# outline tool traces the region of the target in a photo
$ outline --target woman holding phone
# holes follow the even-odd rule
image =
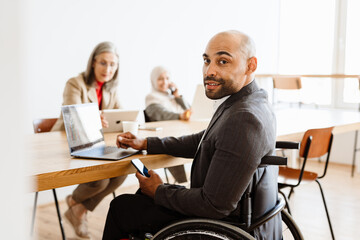
[[[145,102],[146,106],[145,113],[147,118],[151,121],[178,120],[189,120],[191,115],[191,111],[190,106],[180,94],[178,89],[174,83],[170,81],[169,71],[165,68],[161,66],[157,66],[152,70],[151,75],[151,81],[152,89],[151,93],[146,96]]]
[[[68,80],[63,93],[63,105],[67,105],[89,103],[97,103],[100,111],[104,109],[117,109],[121,108],[117,92],[119,61],[119,57],[115,45],[110,42],[102,42],[95,47],[89,58],[86,70],[75,77]],[[90,239],[90,235],[87,224],[87,212],[94,210],[104,197],[113,192],[124,182],[126,176],[121,176],[108,179],[85,183],[78,185],[71,195],[66,197],[66,201],[68,208],[64,215],[64,219],[71,225],[78,238],[85,239]],[[59,131],[64,130],[64,123],[61,115],[51,131]],[[108,127],[108,123],[101,113],[102,127]]]
[[[162,66],[157,66],[152,70],[151,75],[151,83],[152,89],[151,93],[146,96],[145,102],[146,106],[145,113],[145,117],[147,121],[154,121],[177,120],[183,120],[188,121],[190,118],[192,112],[190,106],[180,94],[178,89],[174,83],[170,81],[170,76],[168,70]],[[185,170],[183,165],[172,167],[168,168],[171,173],[179,184],[187,181]]]

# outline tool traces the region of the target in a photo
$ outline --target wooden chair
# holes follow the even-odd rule
[[[300,98],[300,90],[302,89],[301,78],[300,76],[274,76],[273,79],[273,102],[274,104],[280,101],[276,101],[276,95],[275,93],[279,90],[292,90],[296,91]],[[300,100],[296,102],[298,103],[299,107],[301,107],[302,103]]]
[[[290,214],[290,210],[288,206],[288,198],[289,200],[294,189],[294,188],[302,184],[316,182],[319,186],[328,221],[332,237],[332,239],[335,239],[326,203],[324,194],[319,179],[324,178],[326,174],[329,160],[333,137],[332,133],[333,127],[328,128],[318,129],[311,129],[306,131],[301,142],[299,154],[300,158],[303,158],[303,162],[300,169],[294,169],[294,168],[279,166],[279,176],[278,181],[279,191],[284,197]],[[318,158],[325,155],[327,154],[322,175],[319,177],[317,173],[305,170],[306,163],[308,158]],[[286,187],[290,187],[290,191],[287,197],[281,190]]]
[[[59,118],[47,118],[45,119],[35,119],[33,122],[34,133],[41,133],[50,132],[52,128],[58,119]],[[64,230],[62,223],[62,219],[61,216],[58,202],[57,198],[56,189],[52,189],[55,204],[59,221],[59,223],[62,235],[62,239],[65,240],[66,238]],[[38,192],[35,193],[34,205],[31,228],[31,236],[33,233],[35,219],[35,216],[37,204]],[[113,192],[113,196],[115,199],[116,195],[115,192]]]
[[[145,110],[143,110],[144,116],[145,123],[146,122],[151,122],[151,121]]]
[[[33,122],[34,133],[38,133],[49,132],[51,131],[51,129],[54,125],[58,119],[56,118],[48,118],[46,119],[35,119]]]

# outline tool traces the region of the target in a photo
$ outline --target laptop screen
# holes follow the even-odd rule
[[[203,85],[199,84],[196,89],[191,107],[193,112],[191,118],[192,120],[201,119],[211,119],[212,116],[214,112],[213,104],[214,106],[214,101],[208,98],[205,94],[205,89]]]
[[[69,146],[71,152],[82,149],[90,147],[100,142],[104,141],[102,126],[98,107],[96,103],[89,103],[91,104],[86,104],[70,105],[62,106],[62,111],[67,138]]]

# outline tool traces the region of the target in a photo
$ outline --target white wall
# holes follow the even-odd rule
[[[27,109],[30,119],[59,116],[63,89],[67,80],[85,70],[88,58],[95,45],[102,41],[113,41],[118,48],[120,56],[120,83],[119,87],[121,103],[127,108],[144,108],[144,98],[150,90],[150,71],[157,65],[164,65],[170,69],[172,77],[187,100],[191,103],[196,85],[202,82],[202,55],[208,41],[215,33],[226,30],[235,29],[242,31],[250,35],[256,41],[259,64],[259,72],[274,72],[276,68],[278,31],[278,0],[260,0],[256,1],[236,0],[215,1],[211,0],[162,0],[145,0],[123,1],[108,0],[98,1],[81,0],[77,1],[67,0],[56,1],[44,0],[31,0],[26,2],[26,45],[28,70],[26,77]],[[52,200],[52,193],[48,191],[39,194],[39,205]],[[75,186],[59,189],[59,199],[63,199]],[[26,126],[26,133],[32,133],[31,119]],[[133,177],[129,177],[124,184],[136,184]]]
[[[55,117],[59,116],[62,99],[62,94],[65,83],[68,79],[84,71],[89,55],[96,44],[102,41],[112,41],[117,45],[120,55],[120,82],[121,102],[127,108],[137,108],[144,109],[144,97],[150,90],[150,72],[154,66],[161,64],[166,66],[170,69],[173,78],[184,96],[191,104],[196,84],[202,83],[202,55],[206,45],[211,36],[220,31],[232,29],[238,29],[252,36],[257,44],[259,63],[259,72],[272,72],[276,70],[278,26],[278,0],[260,0],[256,1],[236,0],[215,1],[203,0],[194,1],[190,0],[165,1],[157,0],[117,1],[113,0],[95,1],[81,0],[77,1],[67,0],[58,1],[40,0],[32,0],[27,2],[28,15],[27,24],[27,46],[29,57],[29,73],[27,77],[27,101],[29,113],[32,119],[47,117]],[[31,121],[26,128],[31,132]]]
[[[0,206],[0,230],[1,239],[27,239],[29,235],[30,225],[27,218],[29,209],[25,207],[24,202],[26,187],[24,179],[26,162],[21,150],[25,147],[23,134],[24,124],[26,117],[23,113],[24,97],[24,78],[25,68],[23,51],[24,47],[23,30],[22,25],[23,21],[22,17],[24,8],[21,5],[20,1],[13,0],[7,1],[0,1],[0,64],[1,82],[0,107],[1,111],[0,130],[1,134],[0,141],[1,162],[0,173],[0,187],[1,191]]]
[[[77,1],[63,0],[30,0],[26,1],[12,0],[0,0],[0,68],[2,86],[6,86],[0,95],[2,113],[1,126],[2,139],[0,143],[3,164],[0,170],[0,183],[3,194],[0,200],[1,213],[0,217],[1,235],[3,239],[27,239],[29,227],[27,214],[28,209],[24,205],[24,193],[27,187],[23,181],[24,169],[27,164],[24,155],[19,149],[25,148],[22,132],[32,133],[31,119],[46,117],[55,117],[59,116],[63,88],[66,81],[84,70],[89,55],[95,45],[101,41],[112,41],[118,46],[120,54],[120,81],[121,101],[126,108],[144,108],[144,97],[150,89],[149,74],[152,68],[159,64],[166,65],[172,72],[173,79],[178,85],[190,103],[197,83],[201,83],[202,54],[210,37],[217,32],[229,29],[238,29],[252,36],[257,44],[259,65],[258,73],[269,73],[277,71],[278,45],[278,16],[279,0],[259,0],[255,1],[237,0],[212,1],[208,0],[169,0],[135,1],[105,0],[99,1],[81,0]],[[60,199],[74,187],[63,188]],[[344,136],[344,140],[338,140],[344,142],[352,136]]]

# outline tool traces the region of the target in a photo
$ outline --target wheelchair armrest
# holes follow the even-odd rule
[[[261,165],[287,165],[287,157],[275,156],[264,156],[261,160]]]
[[[291,149],[299,149],[300,147],[300,143],[298,142],[282,141],[278,141],[277,140],[275,148],[276,146],[276,148]]]

